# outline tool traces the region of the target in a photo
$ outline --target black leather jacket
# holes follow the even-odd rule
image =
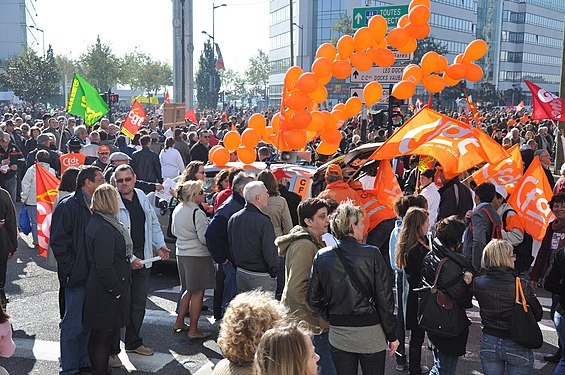
[[[516,273],[514,269],[509,267],[497,267],[486,269],[485,274],[475,278],[473,284],[475,296],[479,303],[480,307],[480,311],[483,327],[483,332],[501,338],[510,338],[510,328],[515,302],[515,283]],[[531,288],[528,282],[522,279],[522,286],[526,300],[538,322],[542,317],[542,308]]]
[[[395,306],[393,292],[393,286],[390,274],[379,250],[373,246],[359,243],[352,237],[347,236],[337,242],[359,280],[373,294],[374,308],[368,300],[353,284],[333,248],[326,248],[319,251],[314,258],[311,275],[308,287],[307,302],[314,312],[318,314],[335,326],[348,326],[355,327],[375,325],[380,323],[388,342],[396,340],[395,330],[396,322],[394,311]]]
[[[149,182],[158,183],[162,183],[163,181],[161,169],[161,165],[157,154],[147,147],[143,147],[142,149],[133,153],[131,163],[134,170],[137,178]]]

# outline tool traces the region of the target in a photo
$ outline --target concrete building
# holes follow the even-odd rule
[[[22,52],[27,43],[27,23],[26,0],[0,0],[0,9],[2,9],[2,16],[0,19],[0,60],[17,56]],[[39,34],[37,37],[41,43],[41,37]]]

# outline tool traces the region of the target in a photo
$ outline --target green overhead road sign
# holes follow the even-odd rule
[[[380,15],[384,17],[387,21],[388,27],[395,27],[399,19],[404,15],[408,14],[409,5],[399,5],[395,6],[367,7],[353,8],[352,27],[356,29],[367,26],[370,18],[376,15]]]

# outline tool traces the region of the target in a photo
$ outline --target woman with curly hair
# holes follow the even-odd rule
[[[237,295],[230,303],[227,308],[219,331],[218,343],[224,357],[214,368],[213,375],[256,375],[254,358],[261,338],[265,332],[286,319],[287,313],[284,307],[272,297],[270,293],[255,290]]]

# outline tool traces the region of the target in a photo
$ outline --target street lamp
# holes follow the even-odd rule
[[[208,37],[212,39],[212,58],[211,62],[212,66],[211,75],[211,87],[210,91],[212,92],[214,91],[216,86],[215,79],[215,75],[213,74],[215,67],[215,58],[216,60],[215,51],[215,10],[219,8],[227,6],[228,5],[224,3],[219,5],[214,5],[214,2],[213,5],[213,14],[212,31],[212,35],[211,35],[205,31],[202,31],[202,34],[204,34],[208,36]]]
[[[300,29],[301,39],[300,49],[301,57],[301,65],[300,65],[303,70],[304,67],[304,63],[303,65],[304,59],[303,51],[304,45],[304,33],[303,26],[298,25],[297,23],[293,22],[294,23],[292,24]]]
[[[30,25],[29,28],[34,29],[42,33],[43,52],[43,57],[45,57],[45,43],[44,34],[44,30],[32,25]]]

